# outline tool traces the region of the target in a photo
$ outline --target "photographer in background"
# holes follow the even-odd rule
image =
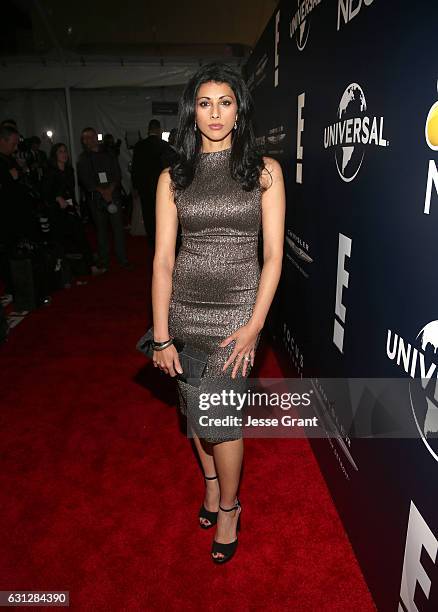
[[[131,267],[127,259],[126,252],[123,219],[121,205],[121,173],[119,164],[115,156],[99,146],[96,129],[88,127],[81,132],[81,140],[84,150],[79,157],[77,168],[79,181],[86,192],[90,209],[96,227],[98,244],[99,268],[109,269],[110,246],[108,228],[110,222],[113,233],[116,257],[121,266],[127,268]]]
[[[15,288],[9,261],[19,259],[32,259],[34,280],[39,304],[50,304],[48,276],[46,265],[44,240],[37,214],[35,200],[25,180],[25,176],[15,157],[19,142],[19,132],[12,124],[1,123],[0,128],[0,273],[6,285],[6,293],[15,295]]]
[[[19,240],[26,240],[38,244],[42,242],[41,228],[36,213],[33,201],[25,183],[22,179],[21,170],[14,156],[17,150],[19,139],[19,132],[13,126],[1,125],[0,130],[0,241],[9,248],[14,248]]]

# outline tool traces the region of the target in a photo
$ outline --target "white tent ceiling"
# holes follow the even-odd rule
[[[152,62],[125,60],[117,62],[106,60],[96,60],[81,62],[42,61],[38,62],[16,58],[11,61],[4,61],[0,68],[0,89],[14,90],[19,89],[63,89],[67,87],[81,89],[91,89],[123,87],[139,88],[150,87],[165,87],[185,84],[191,76],[199,67],[199,61],[192,59],[173,61],[167,60]],[[241,62],[235,58],[220,60],[237,67]]]

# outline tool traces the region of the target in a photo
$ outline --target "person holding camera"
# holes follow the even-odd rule
[[[33,284],[40,305],[50,303],[49,291],[50,291],[46,264],[44,238],[38,218],[34,197],[25,180],[26,174],[15,157],[19,143],[20,136],[18,131],[12,123],[3,122],[0,126],[0,277],[5,281],[7,294],[12,294],[15,302],[17,287],[28,289],[28,284]],[[30,259],[32,263],[32,270],[31,279],[23,276],[23,272],[14,273],[11,266],[12,260]]]
[[[130,267],[126,253],[123,219],[121,205],[121,173],[119,164],[115,156],[99,146],[96,130],[90,126],[82,130],[81,139],[84,150],[79,157],[77,167],[79,182],[87,194],[89,206],[97,230],[98,252],[99,259],[98,264],[100,268],[109,269],[110,247],[108,229],[108,221],[111,225],[113,233],[116,257],[120,265],[126,268]]]
[[[90,271],[95,276],[105,271],[95,265],[91,248],[87,238],[81,218],[78,213],[75,196],[74,170],[71,164],[67,148],[64,143],[57,143],[51,147],[49,160],[43,180],[43,195],[50,211],[50,224],[54,234],[54,238],[64,253],[70,249],[81,254]]]

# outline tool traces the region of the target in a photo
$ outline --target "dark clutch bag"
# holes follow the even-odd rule
[[[178,353],[181,366],[183,370],[182,374],[177,373],[176,378],[193,386],[199,387],[201,383],[201,379],[206,367],[208,355],[199,349],[192,347],[180,339],[174,338],[174,345]],[[153,326],[147,330],[147,331],[136,344],[136,348],[147,357],[152,359],[153,355]]]

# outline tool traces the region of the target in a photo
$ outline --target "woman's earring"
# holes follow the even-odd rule
[[[197,129],[197,125],[195,120],[194,125],[194,131],[198,130]]]
[[[237,119],[235,121],[234,128],[236,131],[237,127]]]

